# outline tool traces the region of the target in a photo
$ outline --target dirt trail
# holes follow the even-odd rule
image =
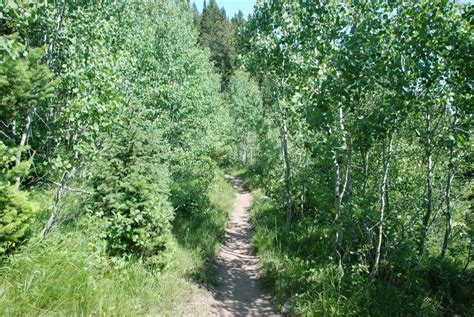
[[[232,213],[225,233],[224,240],[217,258],[217,273],[218,283],[208,291],[202,289],[191,289],[186,304],[174,308],[172,314],[162,314],[166,316],[206,316],[279,316],[272,307],[269,296],[261,288],[259,277],[259,259],[255,255],[251,245],[251,239],[252,231],[250,223],[250,209],[252,198],[252,194],[244,189],[242,180],[230,176],[226,176],[237,191]]]
[[[213,310],[217,310],[219,316],[278,316],[271,305],[270,298],[261,288],[258,271],[259,271],[259,259],[255,255],[251,243],[251,238],[252,232],[250,222],[250,209],[252,198],[252,194],[244,189],[242,180],[229,176],[228,177],[237,192],[232,215],[230,217],[228,227],[226,231],[223,243],[217,259],[218,269],[218,284],[212,292],[214,299]]]

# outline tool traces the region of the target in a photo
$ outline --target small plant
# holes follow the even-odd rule
[[[25,176],[29,168],[29,162],[23,162],[16,166],[12,166],[19,149],[7,147],[4,143],[0,141],[0,255],[4,254],[10,250],[15,248],[19,242],[27,236],[29,228],[34,218],[35,213],[38,209],[36,204],[30,200],[28,193],[18,189],[16,185],[12,183],[13,179],[18,176]]]

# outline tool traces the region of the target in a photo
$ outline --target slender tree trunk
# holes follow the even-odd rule
[[[419,256],[423,255],[424,252],[426,239],[427,235],[428,227],[432,212],[433,198],[433,186],[432,182],[433,176],[433,164],[432,153],[431,122],[431,118],[428,110],[427,109],[426,121],[428,138],[427,136],[427,171],[426,180],[427,184],[426,205],[426,209],[423,218],[422,222],[421,235],[419,247]]]
[[[248,143],[249,143],[248,140],[248,132],[245,133],[244,144],[244,163],[247,167],[248,163],[248,146],[249,148]]]
[[[450,161],[448,165],[448,171],[446,187],[445,193],[446,205],[446,222],[445,231],[442,248],[441,255],[442,259],[445,255],[446,251],[448,247],[449,240],[449,236],[451,232],[451,217],[452,219],[450,202],[451,196],[451,185],[453,176],[452,167],[453,152],[453,148],[451,145],[450,150]]]
[[[334,222],[337,228],[335,237],[335,241],[333,253],[334,253],[334,257],[339,267],[342,267],[342,258],[339,245],[340,240],[341,226],[339,219],[340,218],[341,204],[340,195],[341,197],[340,188],[341,177],[340,174],[340,167],[336,151],[334,151],[333,162],[335,171],[334,194],[334,199],[335,217]]]
[[[28,140],[29,136],[31,132],[32,117],[34,112],[34,108],[30,107],[27,111],[25,126],[23,130],[19,146],[21,147],[25,146]],[[20,165],[21,161],[21,155],[22,149],[21,149],[17,152],[16,157],[16,161],[15,163],[17,168]],[[17,175],[15,184],[17,189],[18,190],[19,190],[21,182],[21,177]]]
[[[336,151],[334,151],[333,160],[335,176],[334,187],[334,198],[335,218],[334,220],[337,225],[340,215],[340,206],[341,202],[340,197],[340,186],[341,178],[340,165],[338,161],[338,157]],[[338,239],[338,232],[336,232],[336,242]]]
[[[306,187],[306,182],[302,181],[301,183],[301,187],[300,210],[300,215],[302,219],[304,216],[305,201]],[[303,171],[306,172],[307,168],[308,159],[308,155],[306,153],[302,154],[305,156],[304,161],[304,166]]]
[[[283,155],[285,167],[285,189],[287,210],[286,225],[287,227],[291,225],[293,215],[292,214],[293,207],[292,186],[292,177],[289,152],[288,147],[288,128],[286,115],[285,111],[284,106],[281,101],[278,102],[280,117],[280,136]]]
[[[383,163],[384,167],[382,180],[380,188],[380,215],[378,227],[378,238],[376,250],[374,266],[373,265],[372,275],[377,275],[379,268],[381,255],[381,251],[383,240],[383,232],[384,228],[383,226],[385,218],[387,190],[387,186],[389,179],[389,175],[390,159],[392,150],[393,134],[394,133],[390,133],[388,143],[387,149],[384,148]]]
[[[62,175],[61,180],[59,184],[59,187],[56,192],[55,199],[52,211],[41,233],[43,237],[49,233],[52,228],[56,218],[59,213],[64,192],[68,189],[67,185],[68,181],[75,177],[76,173],[78,172],[78,168],[74,165],[69,172],[65,171]],[[70,150],[74,152],[73,164],[77,162],[79,158],[79,151],[73,149],[77,143],[78,133],[73,133],[71,140],[71,148]]]
[[[468,268],[472,258],[472,250],[474,243],[471,242],[469,245],[469,248],[466,262],[463,269],[464,271]]]
[[[347,139],[344,135],[345,130],[344,123],[344,115],[341,107],[339,110],[339,125],[340,129],[343,134],[343,143],[346,150],[345,156],[346,166],[345,165],[344,183],[341,192],[341,176],[340,165],[338,161],[336,151],[334,151],[334,159],[335,175],[334,198],[334,205],[336,214],[335,216],[334,223],[336,224],[337,228],[335,240],[334,255],[339,267],[342,267],[342,254],[343,230],[342,231],[343,225],[340,219],[342,215],[342,203],[344,195],[347,189],[348,184],[350,179],[350,151],[348,147]]]
[[[53,58],[53,54],[56,41],[58,35],[62,26],[62,23],[66,4],[64,4],[59,11],[57,16],[56,27],[52,38],[48,46],[48,48],[46,54],[46,64],[50,69],[52,62]]]
[[[369,162],[369,150],[367,149],[366,151],[362,153],[363,157],[363,173],[364,179],[362,187],[362,194],[364,195],[366,191],[368,180]]]
[[[77,167],[73,167],[69,172],[64,172],[62,175],[60,183],[59,182],[59,187],[56,192],[52,211],[41,233],[41,236],[45,236],[50,232],[57,217],[59,213],[64,192],[68,189],[67,185],[68,181],[75,177],[75,176],[78,171]],[[78,155],[77,151],[75,153],[75,159]]]
[[[62,27],[63,19],[66,7],[66,3],[59,9],[56,19],[56,26],[52,37],[49,41],[48,47],[46,51],[46,64],[49,69],[52,69],[53,58],[54,56],[54,51],[58,35]],[[51,153],[51,150],[53,142],[53,133],[49,127],[46,137],[47,141],[46,140],[47,145],[46,152],[47,157],[50,157]],[[52,107],[49,114],[51,119],[49,120],[54,121],[58,111],[56,107]]]
[[[237,144],[237,160],[240,162],[242,159],[241,151],[242,147],[242,142],[236,142]]]

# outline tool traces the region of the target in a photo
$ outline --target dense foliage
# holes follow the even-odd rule
[[[17,35],[1,36],[0,61],[0,90],[1,96],[0,121],[6,129],[0,131],[2,138],[0,142],[0,256],[14,248],[28,235],[30,226],[34,219],[37,208],[36,204],[29,198],[28,192],[19,190],[21,178],[25,178],[29,172],[31,161],[22,161],[22,153],[32,150],[27,147],[27,136],[31,128],[31,114],[37,105],[43,103],[52,95],[52,75],[41,61],[44,55],[44,50],[40,48],[27,49],[24,45],[20,43]]]
[[[34,157],[34,173],[28,185],[48,183],[57,186],[53,206],[43,231],[43,235],[52,230],[60,213],[63,197],[73,183],[92,187],[91,209],[94,214],[108,219],[109,224],[106,235],[112,250],[141,255],[145,245],[154,245],[151,236],[165,236],[172,216],[168,187],[173,194],[172,204],[178,209],[188,210],[193,206],[200,206],[214,175],[209,169],[216,166],[209,162],[212,151],[213,130],[218,130],[221,102],[219,81],[207,56],[197,44],[197,35],[193,27],[189,8],[186,3],[164,3],[157,7],[150,1],[100,1],[93,5],[67,2],[9,2],[3,5],[2,32],[3,54],[2,71],[2,132],[13,146],[30,144],[29,157]],[[205,182],[194,180],[207,175]]]
[[[258,86],[245,72],[238,72],[230,78],[227,91],[227,105],[230,122],[228,129],[228,138],[227,143],[233,148],[229,151],[235,156],[231,158],[233,164],[245,164],[249,165],[255,162],[255,153],[253,152],[258,146],[259,135],[256,133],[263,123],[262,100]]]
[[[109,144],[103,148],[103,153],[97,162],[91,180],[94,191],[92,198],[92,212],[98,216],[107,219],[105,236],[108,243],[109,252],[113,254],[123,254],[130,253],[140,255],[160,254],[165,250],[168,237],[172,211],[168,199],[167,173],[163,168],[162,150],[160,144],[161,136],[154,126],[149,126],[146,131],[142,124],[148,121],[142,115],[131,112],[125,126],[118,127]]]
[[[187,1],[148,1],[106,0],[93,2],[49,1],[10,1],[0,4],[0,135],[0,252],[2,256],[1,277],[0,311],[4,314],[41,314],[47,311],[62,314],[111,314],[150,313],[161,305],[152,295],[162,293],[169,307],[186,298],[173,288],[182,285],[181,294],[190,284],[182,279],[189,274],[203,283],[212,278],[203,265],[206,258],[214,256],[226,223],[233,191],[217,167],[223,154],[220,150],[225,123],[224,96],[221,92],[221,80],[209,55],[198,42],[199,33],[194,24],[192,12]],[[203,231],[201,236],[190,235],[189,227]],[[104,293],[108,284],[117,290],[111,296]],[[32,272],[39,272],[48,278],[36,278]],[[121,296],[130,298],[129,309]],[[160,278],[161,271],[172,283]],[[27,297],[20,290],[29,289]],[[137,300],[135,293],[144,297]]]
[[[297,315],[473,315],[474,249],[472,126],[473,52],[473,6],[449,1],[320,1],[288,0],[260,1],[247,22],[241,11],[230,19],[215,0],[205,1],[202,14],[186,0],[12,1],[0,3],[0,262],[0,315],[114,315],[157,314],[157,309],[172,310],[192,279],[206,283],[214,280],[213,262],[232,206],[233,191],[220,169],[237,168],[257,192],[253,207],[254,244],[262,261],[262,278],[273,292],[275,303]]]
[[[223,80],[226,82],[233,71],[235,59],[235,47],[233,42],[234,38],[233,34],[234,32],[233,26],[227,17],[224,8],[220,9],[216,1],[214,0],[210,0],[209,4],[204,3],[203,11],[199,19],[200,23],[199,27],[200,31],[199,42],[205,47],[209,48],[211,54],[211,58],[216,67],[223,76]]]
[[[273,121],[273,130],[279,129],[280,146],[272,155],[282,158],[266,170],[250,166],[252,174],[264,179],[263,188],[278,210],[285,209],[285,216],[271,208],[256,206],[255,220],[257,228],[255,243],[265,253],[276,252],[275,260],[269,259],[263,269],[273,282],[277,296],[282,301],[292,297],[295,312],[306,314],[376,314],[428,314],[451,313],[472,314],[472,301],[466,294],[472,291],[472,210],[469,201],[472,197],[472,147],[470,129],[472,122],[472,59],[473,55],[472,6],[446,1],[424,1],[413,3],[397,1],[310,2],[306,1],[269,1],[261,4],[245,27],[246,68],[259,80],[265,102],[266,118]]]

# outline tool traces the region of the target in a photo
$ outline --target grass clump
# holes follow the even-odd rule
[[[12,256],[2,265],[0,283],[2,290],[0,298],[0,315],[48,315],[52,314],[69,315],[110,314],[138,312],[145,312],[154,301],[150,301],[153,289],[158,289],[157,285],[158,279],[139,262],[130,262],[114,263],[114,259],[108,259],[105,255],[100,243],[95,239],[96,235],[91,229],[87,233],[80,230],[68,232],[57,231],[42,241],[34,241],[26,246],[18,253]]]

